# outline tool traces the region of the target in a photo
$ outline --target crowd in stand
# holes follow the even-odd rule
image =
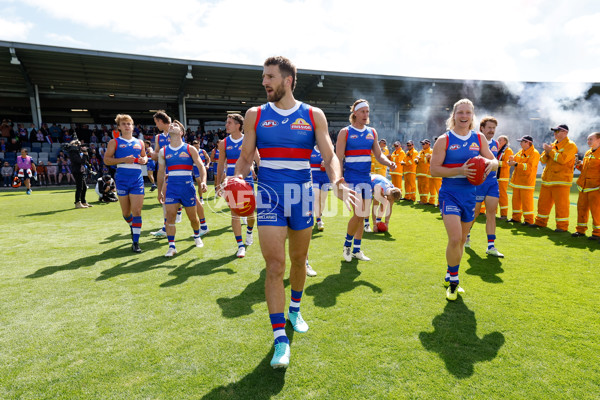
[[[75,138],[79,139],[81,143],[87,145],[91,170],[100,175],[112,172],[103,162],[103,158],[107,143],[113,138],[113,133],[117,128],[113,125],[101,125],[75,124],[65,125],[44,123],[38,128],[32,124],[27,129],[23,123],[14,124],[10,119],[3,119],[0,128],[0,163],[2,167],[3,186],[10,186],[16,160],[22,148],[26,149],[32,157],[37,168],[38,174],[37,185],[68,184],[74,184],[70,158],[61,149],[60,144],[68,143]],[[207,130],[187,128],[185,138],[186,142],[191,143],[196,139],[199,143],[201,148],[209,152],[215,148],[218,141],[226,136],[224,129]],[[133,135],[138,139],[154,141],[154,136],[159,132],[154,125],[146,127],[138,124],[135,128]],[[91,182],[96,180],[90,173],[87,178]]]

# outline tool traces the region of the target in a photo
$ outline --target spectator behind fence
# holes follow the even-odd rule
[[[48,184],[51,184],[53,179],[54,180],[54,184],[57,184],[57,166],[52,164],[49,160],[46,166],[47,176],[47,180]]]
[[[38,161],[40,162],[36,165],[36,169],[38,177],[38,182],[40,186],[44,185],[48,186],[47,173],[47,168],[44,162],[45,161]]]
[[[12,182],[13,170],[13,169],[7,161],[5,161],[1,170],[1,172],[3,179],[3,186],[6,187],[10,187]]]

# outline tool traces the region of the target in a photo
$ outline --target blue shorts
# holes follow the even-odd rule
[[[463,190],[457,190],[454,188],[445,188],[443,184],[439,192],[439,208],[443,216],[444,215],[456,215],[460,216],[462,222],[470,222],[474,220],[474,216],[475,204],[476,204],[474,187],[466,188]]]
[[[117,170],[114,178],[118,196],[137,195],[143,195],[145,194],[143,177],[140,171],[139,175],[124,174]]]
[[[256,199],[257,203],[257,226],[286,226],[293,230],[301,230],[312,227],[314,223],[313,216],[313,191],[312,184],[310,181],[302,184],[286,184],[284,189],[283,185],[274,188],[270,186],[264,185],[259,182]]]
[[[147,164],[147,171],[155,171],[156,169],[156,164],[153,160],[149,158]]]
[[[196,207],[196,189],[191,178],[191,176],[189,181],[180,182],[173,180],[167,185],[165,197],[165,204],[180,204],[184,207]]]
[[[360,176],[345,174],[344,178],[349,187],[353,190],[363,199],[372,199],[372,188],[370,174],[364,176]]]
[[[486,196],[492,197],[499,198],[499,185],[497,179],[490,179],[485,181],[480,185],[476,186],[476,203],[483,202]]]

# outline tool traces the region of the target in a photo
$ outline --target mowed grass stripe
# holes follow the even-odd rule
[[[301,308],[311,328],[307,334],[295,334],[287,327],[292,343],[292,362],[286,373],[271,370],[272,338],[264,296],[264,264],[257,235],[244,260],[234,258],[236,248],[227,213],[220,207],[206,215],[211,230],[202,249],[195,249],[187,217],[177,227],[178,256],[166,260],[166,240],[147,236],[162,225],[162,210],[149,192],[143,212],[142,255],[131,254],[129,233],[117,204],[99,205],[87,210],[73,210],[73,192],[66,190],[37,190],[30,196],[0,193],[3,249],[0,288],[3,298],[0,308],[0,398],[170,398],[311,399],[336,398],[597,398],[600,392],[598,294],[598,243],[555,233],[550,229],[534,230],[498,221],[497,246],[506,259],[486,258],[485,218],[480,217],[472,230],[472,248],[465,252],[459,277],[467,293],[457,303],[446,303],[442,281],[444,275],[446,235],[438,212],[432,207],[397,203],[389,234],[366,234],[361,247],[373,262],[342,262],[341,251],[347,216],[326,216],[324,233],[315,232],[309,258],[319,276],[307,280]],[[575,227],[576,209],[571,208],[571,228]]]

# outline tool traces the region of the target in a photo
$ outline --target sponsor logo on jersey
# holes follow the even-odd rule
[[[445,207],[445,212],[448,213],[460,212],[460,210],[457,206],[451,205],[449,205]]]
[[[478,144],[476,143],[472,143],[469,148],[469,150],[478,151],[480,150],[480,148]]]
[[[289,118],[285,118],[282,122],[282,124],[286,124],[289,120]]]
[[[183,152],[179,154],[179,157],[182,158],[190,158],[190,155],[188,153],[184,152]]]
[[[312,130],[312,126],[305,121],[304,119],[300,118],[299,118],[295,120],[296,121],[289,126],[293,130],[303,130],[310,131]]]
[[[273,120],[266,120],[261,123],[261,127],[265,128],[269,128],[278,126],[279,124],[277,121]]]
[[[454,145],[449,146],[449,150],[456,150],[460,149],[461,145],[457,144],[452,144]]]
[[[135,149],[141,149],[141,145],[137,144],[136,144],[132,147]]]
[[[374,141],[374,137],[372,133],[368,133],[366,136],[366,139],[373,139]]]
[[[257,215],[257,219],[263,221],[275,221],[277,220],[277,216],[276,214],[266,213],[258,213]]]
[[[498,148],[494,145],[490,150],[494,152],[497,152],[498,150]]]
[[[354,135],[350,135],[349,138],[352,139],[357,139],[358,137],[358,135],[352,134]]]

